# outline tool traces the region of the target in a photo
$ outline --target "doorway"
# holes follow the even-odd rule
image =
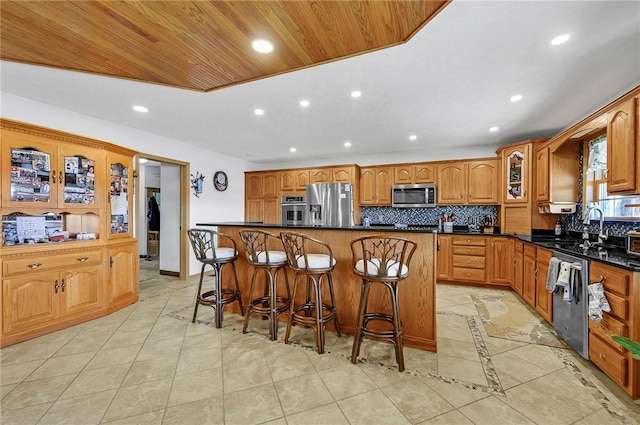
[[[187,228],[189,217],[189,164],[171,159],[140,153],[137,158],[136,167],[137,184],[140,188],[136,192],[135,204],[137,218],[135,231],[139,242],[140,264],[148,270],[149,266],[157,264],[157,273],[166,275],[175,276],[182,280],[188,279],[188,255],[186,233],[182,230]],[[158,205],[159,215],[159,230],[149,230],[149,201],[152,195]]]

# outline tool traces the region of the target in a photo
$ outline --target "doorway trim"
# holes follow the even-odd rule
[[[135,160],[136,164],[136,170],[140,170],[140,157],[154,161],[176,165],[180,167],[180,267],[179,276],[180,280],[186,280],[189,276],[188,270],[189,266],[189,254],[187,240],[186,229],[188,229],[190,217],[189,206],[190,163],[150,154],[141,153],[139,152],[136,156]],[[140,211],[139,198],[136,194],[135,200],[136,206],[136,211]],[[146,190],[143,188],[138,188],[138,190]]]

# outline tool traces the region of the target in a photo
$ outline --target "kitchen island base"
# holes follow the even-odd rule
[[[296,231],[326,242],[330,245],[337,263],[333,273],[333,279],[339,320],[342,333],[355,335],[356,331],[358,307],[361,293],[361,278],[353,272],[353,261],[350,245],[351,241],[368,233],[411,239],[418,244],[412,260],[410,274],[399,286],[400,315],[404,330],[404,346],[430,351],[436,351],[435,267],[436,263],[436,234],[426,232],[373,231],[365,228],[332,228],[296,227]],[[239,233],[242,229],[257,228],[278,234],[283,230],[291,230],[291,227],[262,225],[257,226],[216,224],[205,224],[218,227],[220,232],[231,237],[241,251],[242,244]],[[236,263],[239,282],[244,304],[248,304],[252,268],[247,262],[243,250]],[[381,288],[372,288],[368,304],[372,310],[384,312],[390,309],[391,304],[388,293]],[[239,312],[235,306],[227,306],[230,311]],[[279,320],[283,322],[289,317],[284,313]],[[282,249],[275,240],[273,249]],[[223,286],[234,284],[224,281]],[[290,277],[294,276],[289,269]],[[333,329],[329,323],[328,328]]]

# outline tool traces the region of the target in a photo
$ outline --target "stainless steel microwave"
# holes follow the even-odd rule
[[[417,208],[436,207],[436,184],[409,184],[407,185],[393,185],[392,190],[392,206],[398,208]]]
[[[629,231],[627,234],[627,244],[626,242],[627,253],[633,255],[640,256],[640,231]]]

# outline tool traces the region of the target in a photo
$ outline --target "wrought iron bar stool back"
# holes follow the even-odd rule
[[[187,231],[195,256],[202,264],[199,282],[197,290],[194,312],[192,322],[196,321],[198,307],[200,304],[209,306],[214,309],[214,318],[216,329],[222,326],[224,305],[237,301],[242,315],[244,313],[235,264],[238,254],[235,242],[232,238],[219,232],[207,229],[194,228]],[[202,288],[206,265],[212,267],[215,274],[215,288],[203,293]],[[222,288],[222,270],[225,265],[231,265],[236,289],[228,288]],[[230,245],[232,247],[216,247],[216,240]]]
[[[251,229],[239,231],[244,248],[248,264],[252,265],[254,269],[252,276],[249,295],[249,304],[244,319],[242,332],[246,334],[250,313],[255,313],[270,321],[269,333],[272,340],[277,340],[278,324],[278,315],[290,308],[291,296],[286,267],[288,263],[286,253],[281,250],[272,250],[269,246],[282,245],[279,236],[266,231]],[[264,287],[261,297],[253,298],[257,278],[260,272],[265,276]],[[279,271],[284,274],[286,295],[277,296],[278,275]]]
[[[396,360],[400,371],[404,371],[403,338],[404,332],[400,318],[398,298],[398,283],[407,277],[409,273],[409,265],[417,244],[409,239],[383,236],[365,236],[350,242],[354,261],[354,272],[362,278],[360,302],[357,319],[357,325],[352,352],[352,363],[356,364],[363,338],[365,337],[375,340],[388,341],[395,345]],[[372,284],[381,284],[388,289],[391,299],[390,313],[386,312],[367,312],[369,295]],[[377,321],[378,325],[368,326],[371,321]]]
[[[288,343],[292,325],[297,324],[313,328],[315,332],[317,349],[319,354],[324,353],[325,329],[327,323],[333,321],[336,332],[340,337],[340,328],[333,284],[332,273],[336,264],[336,260],[329,245],[324,242],[296,232],[281,232],[280,236],[287,256],[288,264],[295,274],[291,304],[284,341]],[[296,305],[296,299],[298,288],[301,284],[305,284],[306,288],[303,302]],[[329,300],[323,299],[323,285],[329,296]]]

